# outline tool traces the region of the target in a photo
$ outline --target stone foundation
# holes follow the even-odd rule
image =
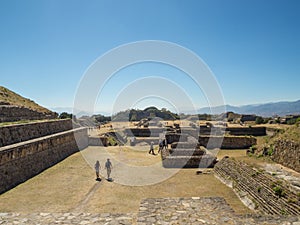
[[[300,173],[300,146],[299,144],[294,142],[295,141],[281,140],[276,140],[274,144],[273,149],[272,156],[271,154],[271,159],[276,162],[294,170]]]
[[[171,133],[167,133],[165,136],[166,139],[168,144],[172,144],[174,142],[187,142],[188,140],[188,135],[186,134]]]
[[[89,137],[89,146],[103,146],[107,147],[108,145],[108,138],[106,137]]]
[[[181,156],[168,156],[162,161],[163,165],[163,167],[168,168],[212,168],[216,162],[216,158],[209,155],[191,156],[185,156],[179,155]]]
[[[249,148],[254,145],[256,145],[256,139],[253,137],[241,137],[231,136],[227,136],[221,137],[223,136],[200,136],[199,139],[199,143],[200,145],[210,149],[216,148],[227,149],[245,149]]]
[[[128,135],[127,136],[144,137],[159,137],[159,133],[160,134],[164,132],[164,128],[126,128],[124,132]]]
[[[185,142],[177,142],[179,143],[174,143],[171,145],[172,149],[162,149],[161,154],[163,167],[168,168],[212,168],[215,164],[217,162],[217,158],[214,156],[204,148],[202,147],[196,146],[197,144],[192,145],[191,143]],[[186,147],[194,147],[192,148],[184,148]]]
[[[258,136],[263,136],[267,135],[266,131],[266,127],[228,127],[227,126],[226,131],[228,131],[230,135],[243,136],[247,135]]]

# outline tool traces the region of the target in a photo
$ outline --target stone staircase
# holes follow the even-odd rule
[[[201,147],[196,143],[186,142],[176,142],[172,144],[171,145],[171,149],[163,149],[161,152],[162,159],[162,163],[165,168],[208,168],[213,167],[216,162],[216,157],[209,153],[205,148]]]
[[[261,213],[271,215],[300,215],[300,208],[299,193],[293,192],[289,185],[282,180],[280,180],[260,170],[253,168],[246,164],[229,158],[223,158],[220,162],[215,165],[215,173],[217,177],[225,183],[233,188],[233,189],[239,196],[245,202],[252,208]]]

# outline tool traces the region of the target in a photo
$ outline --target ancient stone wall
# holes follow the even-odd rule
[[[104,147],[108,146],[108,138],[106,137],[89,137],[89,146],[106,146]]]
[[[4,192],[10,189],[45,170],[72,154],[88,146],[88,137],[86,128],[79,128],[72,130],[63,132],[43,137],[7,146],[0,148],[0,193]]]
[[[226,131],[228,131],[230,135],[244,135],[261,136],[265,136],[267,134],[266,131],[266,127],[228,127],[227,126]]]
[[[186,134],[171,133],[167,133],[165,136],[166,139],[168,144],[171,144],[175,142],[187,142],[188,140],[188,135]]]
[[[0,122],[9,122],[27,120],[40,120],[51,119],[55,119],[57,118],[57,114],[53,112],[49,113],[44,113],[35,111],[28,108],[10,105],[0,105]]]
[[[159,134],[163,133],[164,129],[165,128],[126,128],[124,132],[129,136],[142,137],[158,137],[159,135]]]
[[[199,144],[207,148],[213,149],[212,148],[232,149],[246,149],[256,144],[256,139],[252,137],[231,136],[223,136],[225,137],[219,136],[200,136],[199,139]]]
[[[258,169],[254,169],[245,163],[228,158],[224,158],[216,164],[214,170],[217,177],[226,184],[231,187],[240,198],[248,207],[261,213],[264,213],[270,215],[300,215],[300,203],[298,194],[293,192],[288,183],[272,176]]]
[[[182,133],[185,133],[190,135],[194,137],[199,135],[220,135],[225,133],[223,132],[226,132],[231,135],[240,136],[252,135],[253,136],[264,136],[267,134],[266,131],[266,127],[220,127],[216,127],[200,126],[198,129],[188,128],[185,127],[181,128]]]
[[[300,172],[300,160],[299,162],[300,156],[300,146],[299,144],[292,141],[284,140],[280,139],[280,140],[275,141],[273,147],[273,151],[271,155],[271,159],[276,162],[294,170],[298,172]]]
[[[174,143],[171,145],[171,149],[167,149],[163,148],[161,152],[162,162],[163,167],[168,168],[204,168],[213,167],[217,161],[217,158],[204,148],[202,147],[197,146],[197,143],[192,144],[187,142],[177,142],[179,143]]]
[[[61,132],[69,130],[73,129],[72,128],[72,120],[68,119],[64,120],[57,120],[41,122],[25,123],[27,124],[9,125],[1,127],[0,128],[0,147],[17,143],[28,140]]]

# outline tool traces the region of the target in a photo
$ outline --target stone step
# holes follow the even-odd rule
[[[216,162],[216,157],[214,157],[210,155],[204,155],[202,156],[168,156],[162,161],[163,165],[163,167],[168,168],[212,168]]]
[[[221,180],[225,180],[225,183],[233,183],[233,189],[237,191],[237,193],[246,193],[252,200],[256,205],[258,210],[264,213],[278,215],[286,214],[289,215],[300,215],[300,210],[299,197],[296,193],[292,192],[288,185],[282,181],[275,178],[270,175],[249,166],[245,163],[241,162],[228,158],[223,158],[215,167],[215,174],[221,178]],[[275,186],[279,189],[284,190],[284,195],[280,196],[276,195],[274,188]]]
[[[171,149],[170,152],[170,156],[201,156],[206,154],[206,151],[205,150],[197,149]]]

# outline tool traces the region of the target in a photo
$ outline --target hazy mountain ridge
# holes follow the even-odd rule
[[[300,100],[296,101],[286,101],[269,103],[261,104],[254,104],[239,106],[235,106],[229,105],[213,107],[212,108],[208,107],[199,108],[198,113],[201,114],[210,114],[213,112],[216,114],[222,114],[226,109],[226,112],[232,112],[240,114],[255,114],[260,116],[269,117],[276,115],[281,116],[297,114],[300,114]],[[56,107],[51,109],[59,113],[63,112],[67,112],[72,113],[74,109],[71,107]],[[89,115],[90,116],[94,114],[109,115],[109,113],[105,112],[85,112],[81,111],[83,112],[78,113],[78,117],[85,115]],[[186,114],[194,114],[196,111],[181,110]]]
[[[255,114],[260,116],[269,117],[276,115],[281,116],[289,115],[300,114],[300,100],[296,101],[290,102],[289,101],[285,101],[272,103],[258,104],[251,105],[237,106],[225,105],[225,109],[227,112],[231,111],[240,114]],[[209,107],[200,108],[197,112],[201,114],[205,113],[209,114],[212,110],[213,111],[219,114],[223,112],[224,106],[219,106],[215,107],[212,107],[212,109]]]

